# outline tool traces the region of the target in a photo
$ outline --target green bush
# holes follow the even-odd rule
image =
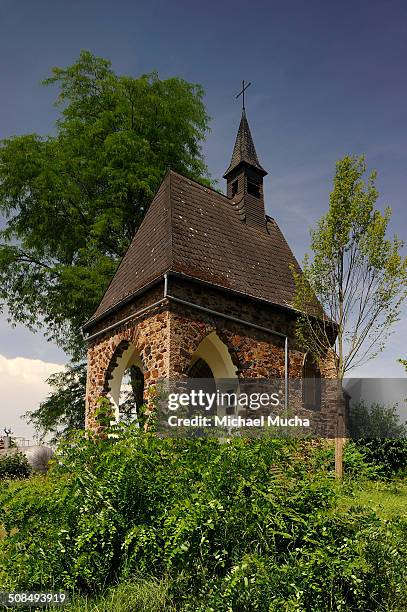
[[[407,466],[407,439],[371,438],[373,439],[364,439],[356,440],[355,443],[358,448],[363,454],[367,462],[376,468],[377,474],[384,478],[388,478],[406,470]]]
[[[351,406],[349,417],[349,429],[356,446],[363,454],[365,462],[376,468],[377,475],[386,478],[390,477],[407,468],[407,429],[406,424],[401,422],[397,410],[397,406],[385,406],[378,404],[366,405],[363,401]]]
[[[0,480],[13,479],[23,479],[28,477],[31,473],[31,469],[27,459],[24,454],[16,452],[18,453],[9,454],[4,456],[0,456]]]
[[[388,406],[376,403],[370,404],[366,404],[363,400],[355,404],[351,404],[349,412],[349,431],[352,438],[357,439],[368,439],[377,438],[398,439],[407,437],[407,430],[406,423],[400,422],[400,417],[397,411],[397,404]]]
[[[238,439],[222,444],[215,440],[171,440],[143,434],[131,427],[116,434],[116,438],[92,439],[79,435],[64,443],[55,456],[53,466],[46,477],[38,476],[26,482],[8,483],[0,493],[0,523],[4,524],[6,536],[0,543],[0,583],[10,589],[29,589],[62,588],[92,596],[113,585],[167,580],[166,597],[180,610],[202,612],[240,612],[280,610],[376,610],[379,601],[384,609],[400,609],[407,604],[406,587],[407,546],[405,523],[401,520],[383,523],[374,513],[354,507],[344,514],[337,511],[338,488],[328,472],[316,468],[316,454],[311,445],[299,441]]]

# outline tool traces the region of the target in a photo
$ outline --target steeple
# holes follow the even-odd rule
[[[223,177],[227,179],[229,174],[241,164],[244,163],[257,169],[262,174],[263,178],[267,173],[263,168],[259,162],[250,130],[246,115],[245,109],[243,107],[242,115],[234,147],[230,164]]]
[[[230,164],[224,176],[227,182],[227,196],[239,201],[244,200],[244,205],[246,220],[248,225],[266,229],[263,189],[263,178],[268,174],[259,162],[247,119],[245,109],[243,106],[241,119],[237,134]]]

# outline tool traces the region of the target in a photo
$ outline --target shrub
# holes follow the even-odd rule
[[[349,431],[352,438],[357,439],[366,439],[379,438],[398,439],[407,437],[407,428],[405,423],[401,423],[399,414],[397,412],[397,405],[387,406],[375,403],[367,405],[363,400],[355,404],[352,404],[349,411]]]
[[[369,405],[362,401],[351,406],[349,417],[349,430],[356,446],[363,455],[365,462],[369,464],[376,469],[376,475],[387,478],[407,468],[407,428],[405,423],[400,422],[400,418],[397,412],[397,406],[384,406],[376,403]]]
[[[7,536],[0,544],[0,581],[5,588],[24,589],[66,588],[84,594],[94,594],[121,582],[127,584],[170,576],[167,596],[182,611],[219,612],[239,612],[279,610],[375,610],[377,601],[406,604],[406,530],[404,521],[384,523],[371,512],[352,507],[345,515],[336,511],[338,488],[326,472],[315,468],[315,454],[311,446],[299,441],[235,439],[229,443],[220,443],[216,440],[181,440],[161,439],[131,428],[116,431],[115,438],[93,439],[80,434],[61,445],[47,478],[38,476],[25,483],[11,483],[0,492],[0,523],[4,524]]]
[[[10,454],[0,457],[0,480],[13,479],[23,479],[28,477],[31,473],[31,469],[27,459],[23,453],[16,453]]]
[[[398,473],[404,471],[407,467],[407,439],[401,439],[371,438],[373,439],[363,439],[355,441],[357,448],[362,451],[366,461],[376,467],[377,475],[386,478],[392,477]]]

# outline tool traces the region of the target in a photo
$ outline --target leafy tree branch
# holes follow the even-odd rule
[[[6,226],[0,233],[0,306],[7,307],[11,323],[23,323],[33,330],[42,328],[50,340],[55,341],[76,360],[82,359],[85,351],[79,328],[94,312],[113,273],[138,228],[161,181],[169,167],[194,179],[210,184],[201,146],[208,129],[209,118],[204,107],[202,87],[177,78],[161,80],[156,72],[136,78],[116,75],[108,61],[83,50],[75,63],[65,68],[55,68],[43,85],[57,87],[56,105],[60,112],[54,135],[27,134],[3,140],[0,145],[0,213],[6,218]]]

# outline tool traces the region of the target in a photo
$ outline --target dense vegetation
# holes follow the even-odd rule
[[[130,427],[119,431],[116,438],[94,439],[78,434],[61,445],[49,474],[3,487],[0,494],[1,522],[6,530],[0,545],[0,583],[4,589],[66,589],[75,595],[71,610],[165,610],[235,612],[282,610],[401,610],[407,608],[407,521],[396,512],[389,519],[358,503],[348,482],[340,486],[332,479],[332,450],[322,444],[282,440],[236,440],[222,444],[215,440],[165,440]],[[373,477],[377,467],[365,463],[362,452],[351,442],[347,447],[346,464],[349,473]]]
[[[4,480],[26,478],[31,474],[31,469],[27,459],[24,454],[17,452],[16,453],[0,456],[0,481]]]

